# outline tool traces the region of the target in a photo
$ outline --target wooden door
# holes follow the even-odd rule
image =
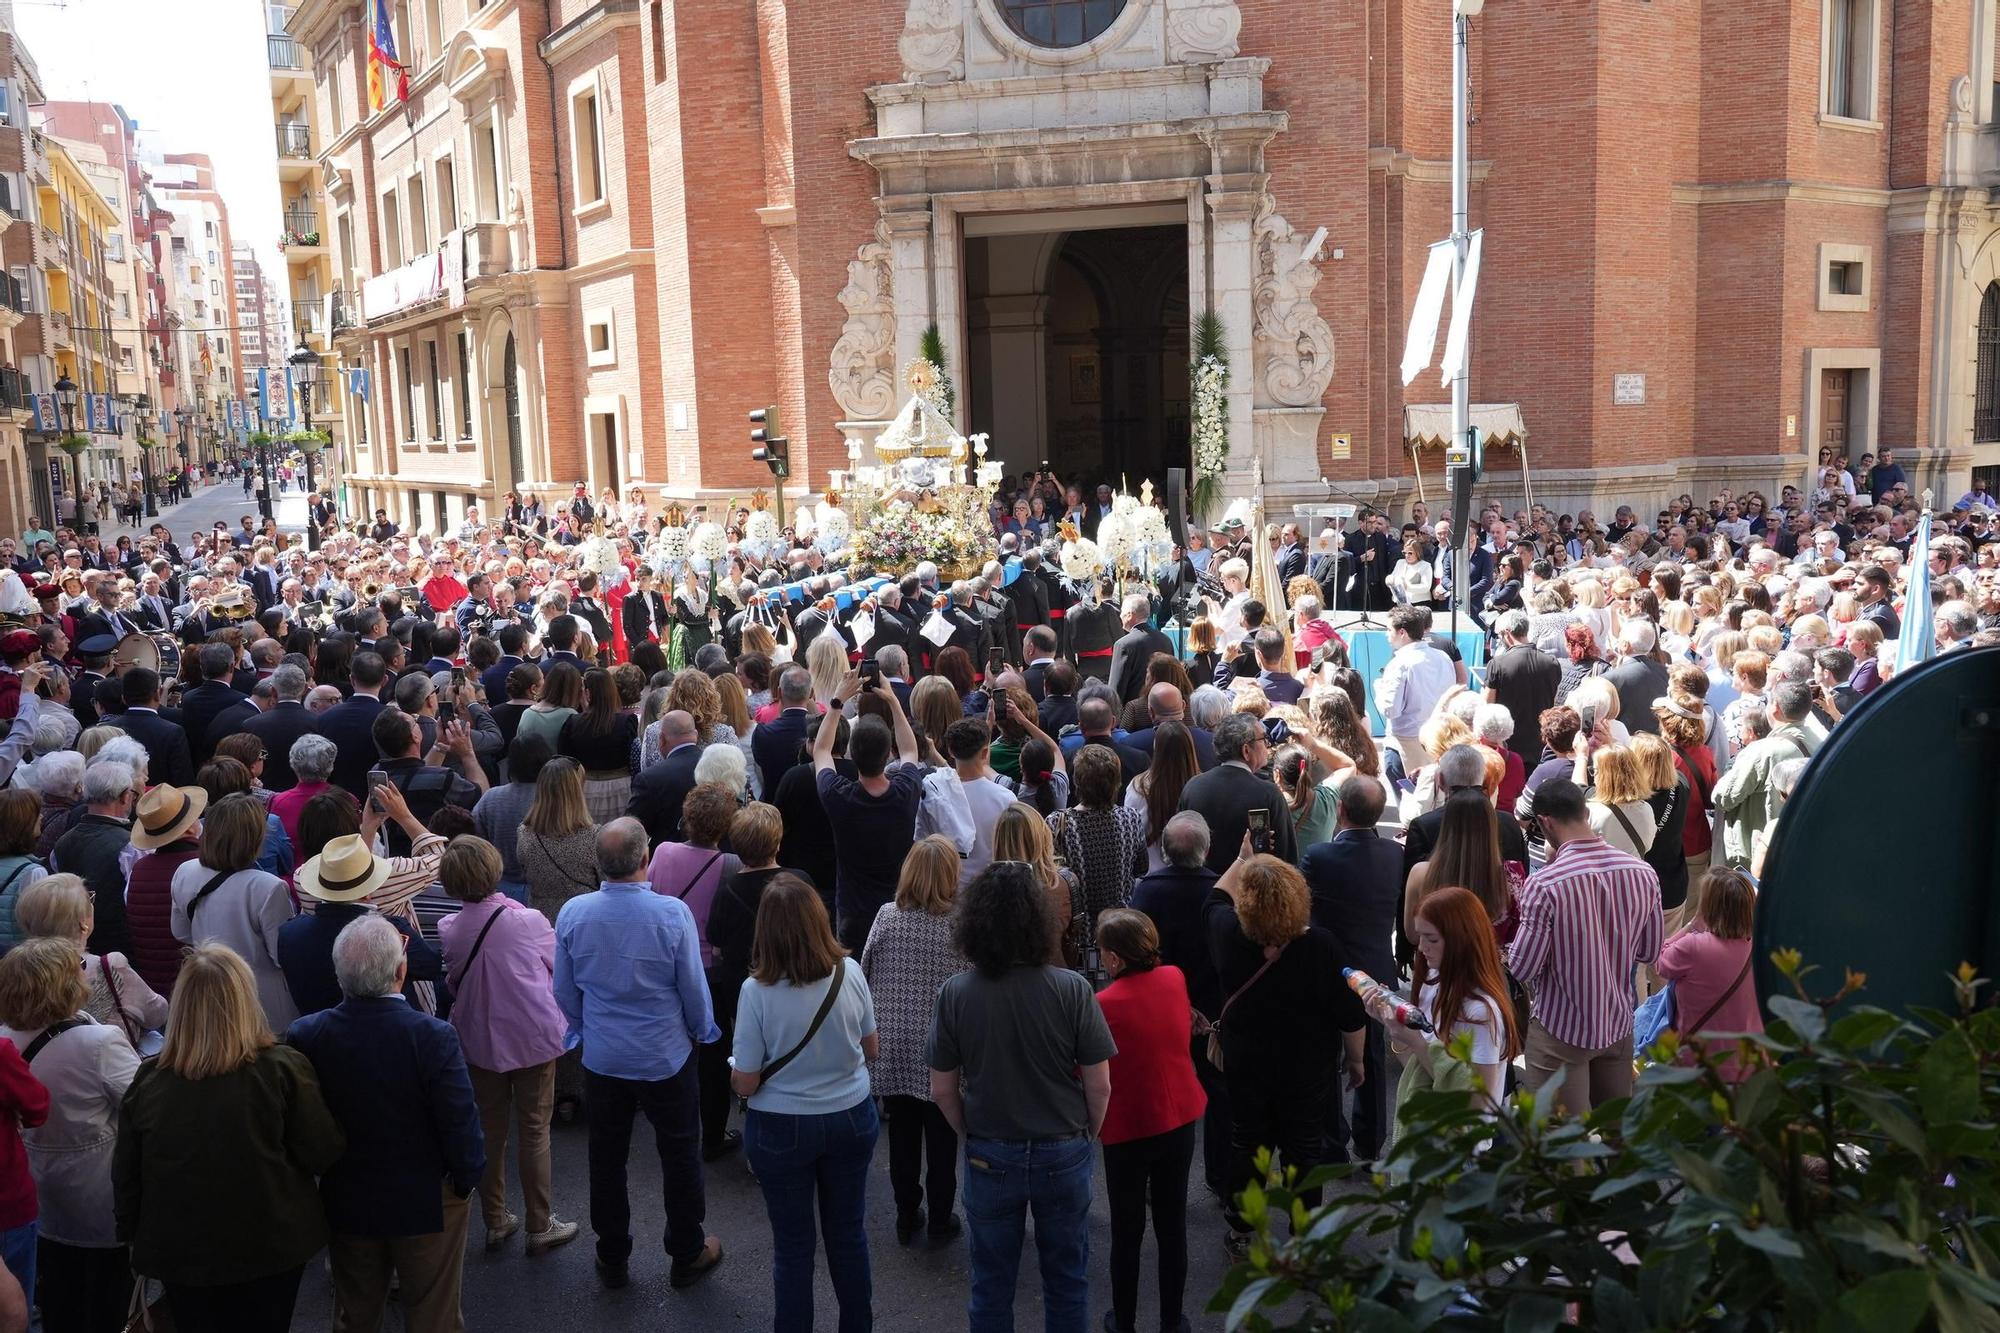
[[[1822,372],[1820,411],[1821,434],[1819,446],[1831,449],[1835,457],[1847,451],[1849,432],[1849,412],[1852,371],[1848,369],[1827,369]]]

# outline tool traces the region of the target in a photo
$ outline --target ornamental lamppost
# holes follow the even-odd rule
[[[72,467],[73,497],[72,522],[81,513],[82,483],[81,453],[88,448],[88,439],[78,434],[75,427],[75,415],[78,399],[78,387],[65,371],[56,383],[55,390],[62,421],[62,433],[57,446],[70,456]]]
[[[157,513],[154,489],[155,479],[152,456],[155,442],[150,436],[148,420],[152,404],[149,395],[139,394],[134,397],[133,406],[136,430],[140,447],[144,517],[156,517]]]
[[[180,459],[180,482],[185,492],[184,499],[192,495],[192,479],[188,472],[191,465],[190,434],[194,413],[184,403],[175,409],[174,416],[178,424],[180,436],[178,447]]]
[[[298,344],[287,358],[300,406],[304,430],[296,442],[304,457],[306,471],[305,486],[308,497],[317,490],[313,458],[323,445],[313,427],[312,404],[314,390],[321,378],[322,364],[319,355],[308,346],[302,333]],[[309,510],[307,528],[309,549],[318,549],[320,540],[319,527]]]

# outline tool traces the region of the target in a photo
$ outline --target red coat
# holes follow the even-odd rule
[[[1179,1128],[1201,1117],[1207,1103],[1191,1062],[1190,1003],[1183,974],[1173,965],[1163,964],[1147,971],[1125,973],[1097,996],[1118,1051],[1111,1059],[1111,1096],[1100,1138],[1106,1145],[1159,1135]]]
[[[126,921],[130,943],[129,961],[136,972],[160,995],[169,997],[181,963],[183,945],[171,933],[172,905],[171,886],[175,871],[198,854],[197,841],[185,838],[141,856],[132,866],[126,897]]]
[[[12,1041],[0,1038],[0,1231],[15,1229],[37,1220],[39,1210],[35,1182],[29,1170],[21,1130],[45,1124],[51,1100],[47,1089],[35,1078]]]

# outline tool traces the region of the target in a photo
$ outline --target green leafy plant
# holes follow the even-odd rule
[[[248,434],[246,442],[251,448],[266,446],[274,442],[274,438],[268,431],[258,430]]]
[[[1254,1235],[1248,1257],[1230,1271],[1212,1305],[1234,1329],[1640,1330],[1710,1329],[1890,1333],[2000,1329],[2000,1011],[1974,1007],[1982,983],[1967,965],[1958,973],[1959,1015],[1917,1008],[1904,1015],[1848,1002],[1866,979],[1851,972],[1834,996],[1810,998],[1797,954],[1773,955],[1795,994],[1772,997],[1768,1033],[1709,1043],[1684,1059],[1672,1034],[1655,1049],[1631,1099],[1609,1103],[1580,1120],[1552,1116],[1552,1085],[1483,1113],[1464,1092],[1414,1094],[1403,1107],[1404,1132],[1377,1174],[1323,1167],[1304,1178],[1264,1158],[1264,1180],[1241,1198]],[[1309,1210],[1299,1194],[1318,1184],[1349,1191]],[[1731,1056],[1742,1062],[1740,1082],[1724,1076]]]
[[[937,378],[935,393],[936,403],[941,414],[948,420],[955,420],[955,389],[947,367],[945,348],[939,326],[934,321],[925,328],[920,339],[920,355],[933,364]]]
[[[70,455],[74,456],[86,451],[92,446],[88,437],[80,434],[71,433],[63,436],[56,441],[57,447]]]

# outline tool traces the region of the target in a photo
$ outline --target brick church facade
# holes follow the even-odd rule
[[[795,476],[820,484],[893,415],[925,327],[940,328],[962,429],[986,431],[1010,471],[1049,461],[1065,477],[1138,481],[1187,460],[1189,329],[1206,310],[1221,317],[1230,364],[1231,490],[1248,490],[1256,462],[1274,501],[1325,499],[1322,476],[1357,497],[1397,503],[1442,481],[1427,405],[1449,401],[1434,368],[1405,388],[1396,369],[1428,246],[1449,231],[1450,4],[1440,0],[857,0],[396,0],[399,49],[411,70],[409,108],[366,110],[366,7],[357,0],[304,0],[288,24],[312,55],[336,278],[335,350],[343,366],[368,368],[367,393],[346,392],[349,502],[434,526],[513,488],[740,495],[769,476],[749,458],[745,411],[775,402],[793,442]],[[2000,0],[1491,1],[1471,26],[1472,216],[1486,237],[1471,373],[1496,498],[1580,505],[1804,482],[1821,445],[1854,455],[1893,444],[1911,475],[1955,497],[1972,468],[2000,465],[2000,220],[1987,200],[2000,172],[1993,47]]]

